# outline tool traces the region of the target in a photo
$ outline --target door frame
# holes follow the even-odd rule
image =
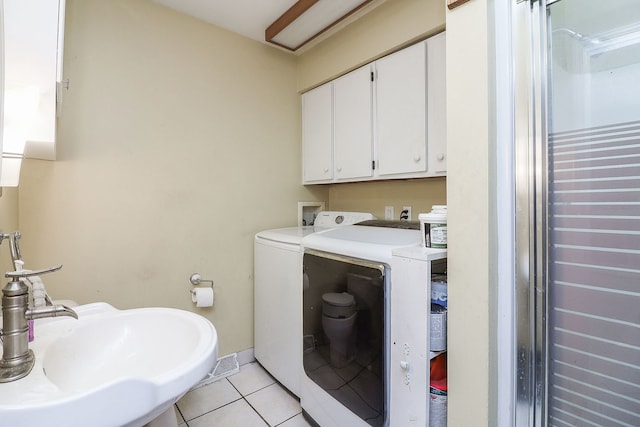
[[[496,144],[495,159],[496,172],[495,193],[497,252],[496,335],[494,341],[496,345],[497,398],[496,417],[499,426],[544,426],[546,418],[546,326],[542,321],[546,316],[547,307],[545,258],[546,254],[546,216],[544,211],[547,197],[545,164],[547,140],[546,126],[547,100],[546,49],[546,8],[548,0],[512,0],[508,2],[494,0],[492,17],[494,30],[492,63],[495,67],[493,86],[495,113],[493,127]]]

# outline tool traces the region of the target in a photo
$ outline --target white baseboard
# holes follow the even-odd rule
[[[240,366],[244,365],[245,364],[250,363],[255,361],[254,348],[251,348],[243,350],[237,352],[237,359]]]

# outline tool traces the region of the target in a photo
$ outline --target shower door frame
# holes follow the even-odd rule
[[[546,425],[547,413],[547,376],[548,368],[547,339],[548,297],[546,287],[548,273],[546,264],[548,241],[547,212],[548,201],[547,186],[547,82],[547,5],[556,1],[534,0],[514,0],[512,34],[514,45],[513,53],[514,85],[514,126],[515,246],[515,269],[514,326],[516,382],[514,393],[514,424],[541,427]]]
[[[515,280],[513,337],[516,350],[512,354],[515,371],[513,419],[514,425],[546,426],[549,418],[549,377],[550,373],[549,340],[549,315],[550,307],[548,286],[549,272],[548,262],[550,237],[548,224],[549,212],[548,122],[549,118],[549,92],[552,84],[548,66],[551,50],[548,34],[549,23],[548,6],[561,0],[513,0],[511,33],[513,42],[511,64],[513,71],[513,146],[515,201],[515,254],[514,258]]]

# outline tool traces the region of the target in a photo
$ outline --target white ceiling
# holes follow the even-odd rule
[[[245,36],[265,44],[265,30],[286,11],[298,1],[296,0],[153,0],[153,1],[178,11],[195,17],[231,31]],[[335,26],[312,42],[297,50],[296,53],[301,53],[307,48],[338,31],[381,4],[387,0],[375,0]]]
[[[234,32],[261,42],[265,41],[265,30],[270,25],[296,2],[296,0],[153,0],[173,9],[198,18]]]

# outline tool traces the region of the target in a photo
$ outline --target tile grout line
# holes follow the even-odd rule
[[[240,396],[240,398],[235,399],[220,406],[214,409],[207,411],[204,412],[188,420],[183,415],[183,419],[184,419],[187,426],[188,427],[189,427],[188,423],[191,421],[195,420],[205,415],[209,414],[229,405],[243,399],[242,395],[228,379],[229,378],[223,378],[220,380],[225,380],[229,382],[232,387],[237,391]]]
[[[273,427],[277,427],[280,426],[294,418],[302,413],[302,411],[301,411],[284,420],[280,423]]]
[[[240,400],[244,400],[251,409],[267,426],[271,427],[279,426],[295,417],[302,412],[299,412],[284,420],[274,426],[271,425],[266,419],[250,402],[247,397],[274,385],[279,384],[276,380],[264,386],[245,394],[242,393],[233,383],[229,378],[238,374],[235,374],[228,377],[222,378],[228,382],[239,395],[240,397],[236,399],[209,411],[207,411],[194,417],[189,420],[187,420],[176,404],[176,408],[182,417],[186,427],[189,427],[189,423],[207,414],[209,414]],[[283,389],[291,395],[290,391],[283,387]]]
[[[302,408],[300,411],[288,418],[279,423],[272,426],[260,413],[246,398],[247,397],[276,384],[280,386],[285,392],[295,399],[299,401],[299,399],[277,381],[274,382],[266,386],[256,390],[241,397],[249,404],[249,405],[260,417],[270,427],[276,427],[281,425],[302,413]]]
[[[253,407],[249,401],[247,400],[245,396],[242,397],[242,398],[257,415],[264,421],[267,426],[272,427],[268,421],[263,417],[257,409]],[[252,392],[251,394],[253,394]]]
[[[186,419],[186,418],[178,406],[176,401],[176,403],[174,403],[174,409],[177,410],[180,415],[180,416],[184,422],[185,426],[188,427],[189,427],[188,422]]]
[[[202,413],[202,414],[196,416],[185,422],[186,423],[193,421],[204,416],[205,415],[210,414],[218,410],[237,402],[243,399],[243,397],[239,397],[241,398],[236,399],[218,407],[212,410],[207,411]]]
[[[260,413],[256,408],[252,406],[250,402],[245,398],[272,385],[276,384],[275,380],[274,382],[270,384],[253,391],[253,392],[245,394],[242,393],[231,381],[227,379],[234,389],[241,395],[241,399],[243,399],[256,414],[264,421],[267,426],[272,427],[269,423]]]

